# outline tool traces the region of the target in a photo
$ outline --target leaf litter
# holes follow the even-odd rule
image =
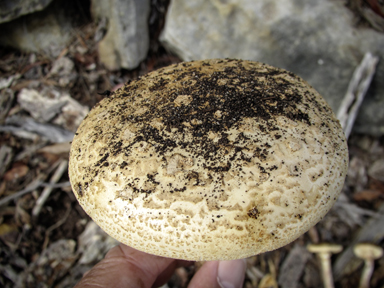
[[[103,98],[102,93],[150,71],[177,62],[181,60],[162,49],[156,38],[151,40],[151,48],[147,58],[136,70],[109,72],[98,62],[97,55],[98,28],[96,24],[89,24],[77,32],[77,36],[70,46],[63,50],[58,59],[50,59],[38,54],[24,54],[3,48],[0,52],[0,246],[0,287],[73,287],[86,272],[105,256],[107,251],[118,243],[93,223],[78,204],[71,190],[66,170],[71,140],[79,124],[90,108]],[[361,262],[351,253],[354,244],[363,241],[384,245],[384,216],[384,138],[352,133],[349,139],[350,167],[342,194],[335,206],[323,220],[294,242],[278,250],[248,258],[244,287],[319,287],[322,283],[320,265],[315,255],[307,252],[305,247],[310,243],[330,242],[344,246],[343,252],[331,258],[337,287],[353,287],[358,283],[362,267]],[[187,287],[189,281],[195,272],[195,267],[177,268],[166,287]],[[381,287],[384,283],[384,260],[378,262],[371,282],[373,287]]]

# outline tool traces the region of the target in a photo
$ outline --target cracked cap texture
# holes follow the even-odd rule
[[[340,124],[324,99],[302,79],[287,71],[252,61],[214,59],[182,63],[163,68],[128,83],[95,106],[81,124],[73,140],[70,156],[69,174],[73,190],[80,204],[95,222],[109,234],[121,242],[142,251],[160,256],[190,260],[225,260],[242,258],[279,248],[294,240],[323,218],[335,202],[342,188],[348,165],[347,143]]]

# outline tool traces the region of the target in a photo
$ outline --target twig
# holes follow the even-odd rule
[[[46,183],[44,182],[40,184],[40,186],[45,187],[49,187],[53,189],[60,188],[68,187],[71,186],[70,181],[67,181],[63,182],[54,184],[50,183]]]
[[[38,187],[42,186],[48,174],[50,174],[59,165],[59,161],[56,161],[48,170],[46,173],[42,173],[37,176],[32,182],[28,184],[26,188],[20,191],[16,192],[11,195],[5,197],[0,200],[0,207],[6,204],[11,201],[16,199],[28,193],[32,192],[38,188]]]
[[[64,216],[57,222],[48,228],[45,233],[45,237],[42,250],[43,251],[47,248],[49,241],[49,236],[51,232],[59,227],[65,223],[72,209],[71,210],[71,205],[69,204],[66,211]]]
[[[253,287],[257,287],[257,283],[266,275],[257,268],[258,267],[253,266],[249,266],[246,271],[246,274],[251,281],[253,286]]]
[[[6,204],[11,201],[16,199],[28,193],[32,192],[38,188],[42,186],[43,187],[49,187],[53,189],[60,188],[68,187],[70,186],[70,182],[68,181],[60,183],[55,184],[47,183],[42,182],[40,179],[36,179],[30,183],[26,188],[10,195],[5,197],[0,200],[0,207]]]
[[[8,126],[0,126],[0,132],[10,132],[14,135],[18,137],[31,140],[37,142],[39,135],[33,132],[30,132],[23,129],[23,128],[6,125]]]
[[[38,217],[44,204],[50,195],[51,191],[52,192],[53,188],[52,186],[48,186],[46,187],[45,187],[42,193],[36,202],[36,204],[32,211],[32,216],[36,218]],[[68,162],[67,160],[62,160],[58,167],[53,175],[50,180],[50,184],[56,184],[60,179],[65,171],[67,170]]]
[[[48,187],[52,189],[62,188],[71,186],[69,181],[54,184],[50,183],[46,183],[44,182],[39,178],[38,178],[29,183],[28,186],[24,189],[19,191],[12,194],[1,199],[0,200],[0,207],[1,207],[9,202],[18,198],[33,191],[42,186],[43,187]]]
[[[354,72],[351,80],[349,84],[348,89],[339,109],[337,116],[343,128],[347,139],[350,134],[359,109],[372,80],[379,58],[374,56],[370,53],[366,53],[360,65],[356,68]]]
[[[45,138],[54,143],[59,143],[73,141],[74,133],[52,124],[46,123],[41,123],[37,121],[30,117],[21,117],[13,115],[13,116],[7,118],[6,122],[4,126],[0,126],[0,131],[10,132],[14,133],[19,133],[21,138],[23,134],[25,134],[25,138],[33,140],[35,138],[39,135]]]
[[[0,200],[0,207],[6,204],[11,201],[16,199],[24,195],[33,191],[38,188],[41,184],[42,183],[41,179],[36,179],[30,183],[26,188],[10,195],[5,197]]]

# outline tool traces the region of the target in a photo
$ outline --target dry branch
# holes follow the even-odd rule
[[[32,211],[32,216],[36,218],[37,218],[44,204],[50,195],[54,187],[50,186],[46,186],[43,191],[42,193],[36,202],[36,204]],[[61,162],[50,180],[50,184],[55,184],[59,181],[63,174],[63,173],[67,171],[68,161],[66,160],[61,160]]]
[[[347,140],[352,130],[353,125],[358,113],[359,109],[372,80],[379,58],[374,56],[370,53],[366,53],[361,63],[355,70],[353,74],[352,78],[350,82],[345,96],[338,111],[337,116],[344,130]]]

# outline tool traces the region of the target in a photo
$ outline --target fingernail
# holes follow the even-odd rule
[[[218,283],[221,288],[238,288],[242,287],[245,275],[246,267],[246,263],[245,259],[238,259],[240,260],[224,261],[219,262],[217,279]]]

